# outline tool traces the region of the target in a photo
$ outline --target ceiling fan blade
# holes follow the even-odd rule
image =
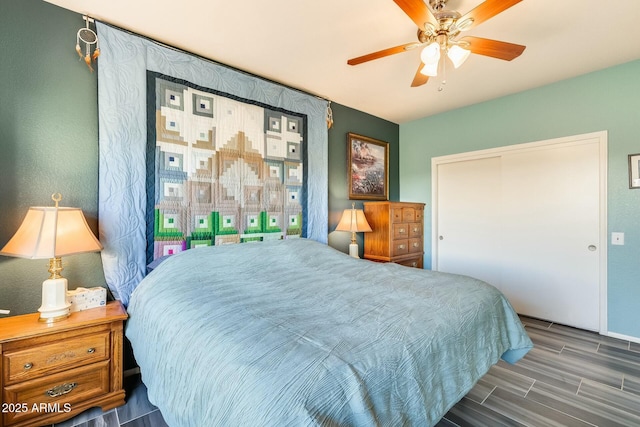
[[[350,65],[356,65],[373,60],[399,53],[401,53],[419,46],[421,44],[414,42],[382,50],[358,57],[350,59],[346,62]]]
[[[458,19],[458,22],[463,22],[472,17],[473,22],[464,28],[467,30],[473,28],[509,8],[522,1],[523,0],[487,0]]]
[[[425,23],[431,23],[436,28],[438,27],[438,23],[435,17],[423,0],[393,0],[413,21],[421,30],[425,30]]]
[[[468,36],[458,40],[461,42],[461,47],[464,47],[473,53],[491,57],[508,61],[510,61],[520,56],[525,49],[526,46],[489,39]],[[467,47],[463,46],[468,43]]]
[[[429,80],[429,76],[422,74],[421,71],[425,64],[421,62],[416,73],[411,85],[411,87],[417,87],[425,84]]]

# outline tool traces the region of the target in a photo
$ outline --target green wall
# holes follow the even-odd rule
[[[97,75],[91,73],[75,52],[75,34],[85,24],[80,15],[38,0],[0,1],[0,91],[2,98],[0,105],[0,168],[3,178],[0,182],[0,209],[3,219],[0,223],[0,247],[4,246],[17,229],[30,206],[54,206],[50,196],[57,191],[63,195],[62,205],[82,208],[92,229],[97,234],[98,147],[97,110]],[[48,260],[28,260],[0,256],[0,308],[11,309],[11,315],[36,311],[40,305],[42,281],[48,278]],[[64,276],[69,279],[69,287],[105,285],[100,256],[96,253],[63,258]]]
[[[331,105],[334,118],[334,125],[329,131],[328,137],[329,141],[329,194],[328,199],[329,207],[329,231],[328,242],[330,246],[347,253],[351,238],[350,233],[346,232],[334,231],[344,210],[351,207],[352,201],[348,199],[347,155],[347,134],[351,132],[383,141],[389,142],[389,199],[393,201],[399,200],[399,171],[398,167],[399,155],[399,125],[348,107],[333,103]],[[363,256],[363,233],[357,233],[360,258]],[[364,200],[356,200],[356,208],[362,208]]]
[[[97,74],[91,72],[75,53],[75,34],[85,24],[80,15],[39,0],[0,1],[0,90],[2,97],[0,104],[0,168],[3,178],[0,182],[0,211],[4,219],[0,224],[0,247],[4,246],[17,229],[30,206],[52,205],[51,194],[59,191],[64,197],[62,205],[82,208],[93,231],[98,234],[98,151]],[[355,132],[390,143],[390,199],[397,200],[399,192],[398,163],[399,126],[395,124],[337,104],[332,104],[335,125],[329,132],[329,229],[333,230],[343,209],[349,207],[346,170],[346,132]],[[11,309],[11,316],[36,311],[41,302],[41,283],[48,277],[46,260],[27,260],[0,256],[0,309]],[[69,279],[69,287],[105,285],[100,255],[96,253],[65,257],[63,275]],[[328,236],[333,247],[348,253],[349,233],[337,232]]]
[[[628,189],[628,154],[640,153],[640,60],[625,64],[513,95],[410,122],[400,126],[400,195],[402,200],[422,201],[431,206],[431,157],[600,131],[608,130],[608,233],[616,231],[625,233],[625,246],[608,246],[608,327],[610,332],[640,338],[640,219],[640,190]],[[431,267],[431,210],[427,208],[425,219],[425,266]]]

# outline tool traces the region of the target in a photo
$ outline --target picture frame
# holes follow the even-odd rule
[[[640,188],[640,153],[636,154],[631,154],[628,156],[629,174],[629,189],[636,189]]]
[[[349,199],[381,200],[384,201],[388,200],[388,177],[389,143],[354,133],[348,133],[347,137],[348,159],[347,163],[348,169],[347,173],[348,177]]]

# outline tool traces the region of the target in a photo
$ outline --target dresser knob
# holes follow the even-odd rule
[[[23,366],[24,370],[30,370],[33,366],[33,364],[29,362],[27,363]]]
[[[402,228],[398,231],[401,233],[405,233],[405,229],[403,228]]]
[[[91,354],[95,353],[95,348],[89,348],[87,351],[87,353]]]
[[[399,245],[398,247],[399,249],[403,249],[406,247],[403,245]]]

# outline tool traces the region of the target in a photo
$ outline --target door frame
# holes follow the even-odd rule
[[[608,334],[607,312],[607,268],[608,236],[607,203],[608,145],[608,135],[607,131],[596,132],[519,144],[435,157],[431,158],[432,198],[432,269],[438,271],[438,249],[437,238],[439,234],[438,225],[438,166],[444,164],[500,156],[507,153],[521,152],[543,148],[547,146],[580,144],[587,140],[596,140],[599,146],[599,243],[599,333],[604,335]]]

